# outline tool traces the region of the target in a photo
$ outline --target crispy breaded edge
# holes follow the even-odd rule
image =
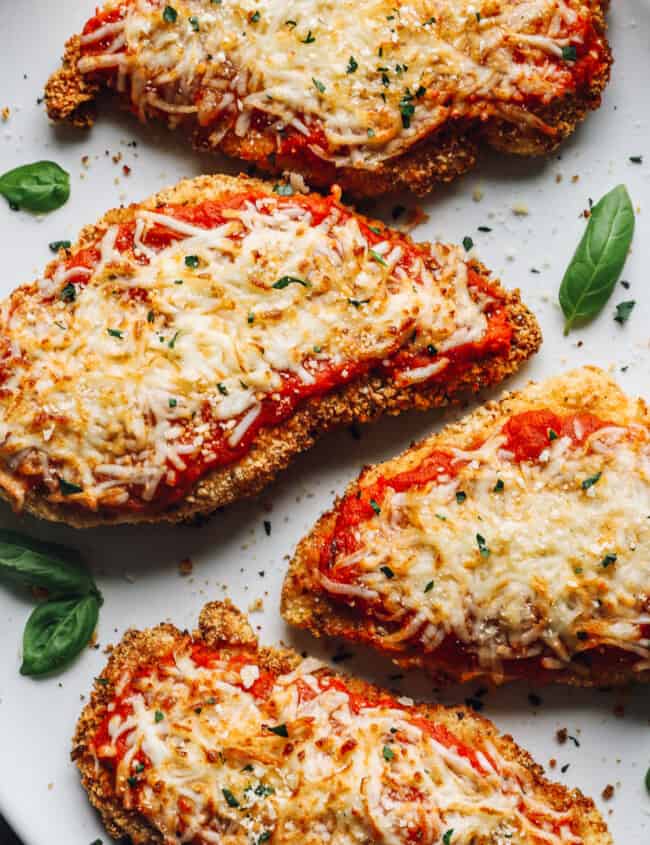
[[[584,367],[539,383],[532,383],[520,392],[508,393],[500,400],[487,403],[462,420],[425,439],[396,458],[365,470],[362,475],[364,485],[383,475],[396,473],[396,463],[401,471],[417,466],[423,457],[433,449],[452,447],[463,449],[490,436],[513,414],[538,408],[546,408],[559,413],[584,411],[625,424],[634,422],[650,426],[650,414],[644,400],[628,398],[609,375],[596,367]],[[282,614],[288,623],[308,630],[315,636],[340,637],[369,645],[388,656],[400,667],[424,669],[441,685],[483,678],[496,683],[518,677],[492,677],[489,672],[459,664],[453,666],[436,664],[435,654],[426,655],[416,646],[397,653],[381,646],[375,639],[386,633],[381,627],[365,620],[363,615],[329,598],[318,582],[319,560],[322,544],[333,528],[341,498],[336,500],[332,508],[322,516],[313,529],[299,544],[291,562],[282,590]],[[650,682],[650,671],[635,673],[625,667],[591,669],[587,676],[584,666],[577,663],[554,676],[554,681],[579,686],[606,686],[627,684],[632,680]],[[359,478],[349,485],[344,495],[355,493],[359,483]]]
[[[505,357],[493,357],[477,363],[461,375],[444,384],[399,388],[376,376],[362,378],[332,393],[306,401],[290,419],[277,426],[262,429],[247,455],[237,463],[217,468],[200,479],[184,500],[170,510],[95,512],[73,508],[69,505],[50,502],[31,491],[26,494],[23,505],[25,510],[39,517],[81,528],[112,523],[167,522],[182,522],[206,515],[236,500],[258,494],[299,453],[311,447],[321,435],[333,428],[352,423],[363,423],[374,420],[383,414],[395,415],[412,408],[423,410],[459,401],[465,392],[479,390],[506,378],[540,347],[541,332],[533,314],[521,303],[518,290],[505,293],[506,307],[514,329],[512,342]],[[164,203],[182,203],[217,198],[225,192],[249,188],[272,194],[272,188],[268,183],[251,178],[217,175],[185,180],[133,207],[109,211],[97,224],[83,228],[74,251],[95,241],[102,227],[130,220],[136,207],[154,208]],[[6,482],[0,476],[0,496],[12,502],[10,477]]]
[[[482,146],[490,146],[498,150],[524,156],[546,155],[553,151],[573,132],[589,111],[599,108],[602,93],[609,79],[612,60],[609,48],[603,65],[581,90],[564,96],[541,108],[535,110],[535,114],[555,130],[555,135],[546,135],[537,130],[517,127],[493,116],[487,122],[455,120],[399,154],[370,168],[336,167],[327,163],[314,167],[298,157],[278,156],[270,160],[268,138],[251,130],[241,139],[231,131],[216,145],[197,136],[193,140],[196,147],[205,151],[217,151],[256,163],[270,173],[280,173],[286,170],[301,173],[313,187],[323,187],[336,183],[355,196],[375,196],[406,188],[418,195],[425,195],[439,183],[449,182],[474,166]],[[56,122],[64,121],[80,127],[89,127],[94,121],[94,103],[101,86],[86,80],[77,68],[80,52],[80,38],[75,34],[66,44],[61,68],[50,77],[45,88],[45,99],[49,117]],[[604,37],[606,30],[605,13],[609,0],[588,0],[597,33]]]
[[[121,679],[139,666],[151,664],[189,636],[169,624],[163,624],[143,631],[129,630],[112,653],[106,668],[95,682],[89,702],[84,708],[76,727],[72,745],[72,758],[80,770],[82,783],[92,804],[99,812],[109,834],[116,838],[128,835],[136,845],[150,845],[162,843],[163,837],[140,812],[125,809],[114,790],[110,770],[95,761],[91,746],[93,736],[106,714],[107,708]],[[417,706],[418,715],[443,724],[463,741],[471,746],[488,738],[507,760],[515,761],[529,771],[536,798],[560,812],[573,807],[578,808],[581,841],[586,845],[611,845],[612,841],[605,824],[593,802],[576,789],[570,790],[545,778],[543,769],[508,735],[501,735],[490,721],[465,707],[450,708],[422,703]],[[194,637],[209,646],[235,652],[240,650],[259,651],[260,666],[269,670],[282,673],[290,671],[298,665],[301,659],[297,653],[285,649],[259,648],[256,638],[245,616],[228,601],[208,603],[202,610]],[[352,691],[371,697],[383,693],[379,688],[357,679],[341,676]],[[495,839],[482,840],[483,845],[496,845]]]

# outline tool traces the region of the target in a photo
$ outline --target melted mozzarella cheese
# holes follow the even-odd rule
[[[122,703],[131,712],[111,718],[115,725],[107,743],[94,749],[98,762],[106,759],[114,772],[116,792],[126,807],[138,809],[161,832],[165,845],[187,842],[244,845],[273,841],[279,845],[352,845],[369,841],[403,845],[417,841],[427,845],[437,845],[449,829],[456,845],[468,845],[478,839],[522,845],[577,843],[575,810],[556,811],[538,798],[529,772],[513,760],[506,760],[491,742],[471,749],[477,756],[474,766],[450,735],[425,729],[412,708],[391,703],[356,705],[345,689],[330,684],[330,674],[308,659],[289,674],[277,677],[265,698],[256,698],[241,676],[260,672],[254,653],[241,672],[218,660],[209,668],[196,666],[183,644],[175,653],[173,665],[136,679]],[[125,736],[126,752],[114,767],[117,736]]]
[[[450,634],[477,654],[481,665],[499,674],[500,660],[543,655],[548,668],[560,668],[577,652],[596,643],[609,644],[638,655],[637,670],[648,668],[650,644],[643,631],[650,621],[648,586],[650,575],[650,444],[645,429],[608,426],[591,435],[583,447],[573,445],[566,436],[550,442],[536,463],[518,462],[501,448],[505,438],[499,433],[474,452],[455,451],[460,469],[456,476],[403,492],[389,491],[378,515],[358,526],[358,549],[350,556],[337,558],[334,567],[353,565],[360,574],[349,587],[369,593],[399,628],[389,639],[393,644],[418,635],[425,650],[432,651]],[[395,577],[386,578],[387,565]]]
[[[504,0],[496,5],[490,0],[416,0],[408,4],[385,0],[291,0],[272,0],[261,5],[253,0],[223,0],[219,5],[202,0],[184,0],[174,3],[175,21],[165,20],[161,6],[148,0],[134,0],[127,7],[124,20],[88,34],[81,42],[93,47],[103,37],[110,44],[103,53],[82,56],[78,67],[83,74],[110,67],[119,68],[118,87],[127,91],[143,120],[152,111],[166,114],[171,125],[191,117],[218,143],[229,128],[245,137],[254,111],[266,114],[278,133],[289,127],[308,136],[315,125],[325,133],[326,144],[311,141],[312,152],[341,164],[368,164],[393,155],[452,118],[484,118],[494,113],[527,126],[533,116],[520,105],[526,97],[545,104],[574,85],[569,64],[562,59],[562,48],[582,36],[574,34],[576,18],[590,13],[581,0]]]
[[[110,226],[101,237],[99,262],[90,270],[67,269],[62,261],[51,276],[15,293],[2,310],[2,333],[8,345],[0,403],[0,455],[12,470],[41,475],[53,496],[60,496],[59,478],[84,489],[74,499],[89,506],[123,504],[136,484],[145,500],[152,499],[162,479],[169,482],[193,460],[209,459],[216,430],[235,449],[259,415],[262,400],[283,387],[281,373],[294,375],[300,384],[312,385],[323,366],[381,360],[409,342],[415,350],[432,344],[441,349],[482,338],[486,329],[485,304],[474,301],[468,289],[467,266],[459,247],[415,248],[407,257],[399,247],[383,255],[370,247],[355,217],[335,204],[319,225],[314,225],[309,205],[293,200],[264,197],[224,211],[225,223],[206,229],[158,212],[135,210],[135,260],[116,250],[117,226]],[[179,238],[160,249],[147,245],[147,233],[162,227]],[[64,295],[75,274],[84,280],[74,285],[74,301]]]

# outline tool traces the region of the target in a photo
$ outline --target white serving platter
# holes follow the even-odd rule
[[[69,758],[70,738],[84,696],[106,659],[102,649],[132,625],[147,626],[166,618],[181,627],[193,627],[204,601],[228,595],[244,609],[261,596],[264,610],[251,616],[266,643],[282,640],[320,655],[333,655],[336,643],[319,644],[286,628],[278,613],[279,593],[287,559],[297,541],[363,464],[388,457],[450,418],[452,413],[411,414],[364,428],[360,442],[344,431],[326,438],[258,499],[228,509],[199,528],[117,528],[82,532],[14,516],[6,506],[0,506],[0,525],[82,548],[105,596],[98,631],[101,650],[87,650],[64,674],[38,681],[19,676],[21,633],[31,605],[21,594],[0,588],[0,809],[28,845],[87,845],[98,837],[108,840],[86,799]],[[471,234],[481,259],[509,286],[519,286],[542,326],[546,340],[540,353],[507,387],[515,387],[587,362],[612,369],[625,389],[650,398],[650,293],[646,276],[650,227],[650,6],[646,0],[621,0],[610,10],[610,33],[616,62],[603,104],[553,158],[544,161],[487,155],[472,174],[420,204],[431,217],[414,231],[415,238],[459,240]],[[93,11],[93,0],[52,3],[24,0],[0,5],[0,107],[10,107],[10,119],[0,125],[0,169],[50,157],[72,173],[72,198],[62,209],[43,218],[13,212],[0,200],[1,295],[38,275],[49,258],[48,241],[75,237],[80,227],[115,205],[138,200],[185,176],[234,167],[217,158],[196,155],[170,134],[141,126],[126,116],[104,116],[89,134],[51,127],[38,100],[48,74],[56,67],[64,41]],[[530,686],[519,684],[487,694],[485,713],[526,747],[545,766],[556,758],[552,776],[595,797],[619,845],[639,845],[650,841],[650,797],[642,781],[650,764],[649,693],[642,688],[612,692],[536,689],[543,703],[534,707],[529,700]],[[631,290],[618,289],[597,321],[565,338],[556,297],[560,280],[584,227],[582,210],[620,181],[626,183],[638,211],[636,237],[624,273]],[[358,649],[343,668],[394,686],[392,666]],[[402,692],[435,699],[431,684],[411,674],[398,683]],[[615,303],[633,297],[637,305],[626,327],[613,321]],[[471,696],[476,687],[448,691],[439,699],[450,703]],[[186,556],[194,562],[193,575],[181,578],[177,565]],[[564,726],[577,741],[558,745],[556,731]],[[615,786],[614,798],[606,802],[600,794],[607,784]],[[416,200],[406,195],[398,200],[411,208]],[[263,520],[271,520],[272,536],[266,536]],[[493,228],[488,235],[476,231],[479,224]],[[633,164],[628,157],[641,155],[644,163]],[[123,176],[123,163],[133,169]]]

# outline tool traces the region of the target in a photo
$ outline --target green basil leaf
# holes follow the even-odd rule
[[[625,185],[619,185],[603,197],[592,209],[586,230],[563,277],[559,293],[559,301],[566,320],[564,334],[568,333],[575,322],[588,319],[599,313],[609,298],[623,268],[634,232],[635,220],[632,203]]]
[[[35,540],[11,531],[1,530],[0,535],[0,577],[20,585],[45,589],[54,596],[81,596],[94,592],[98,597],[99,594],[92,577],[84,567],[78,552],[64,547]]]
[[[40,161],[13,169],[0,176],[0,192],[13,207],[26,209],[33,212],[50,212],[60,207],[68,200],[70,193],[69,174],[55,163],[50,161]]]
[[[97,625],[99,610],[99,599],[92,594],[79,598],[49,601],[36,607],[27,621],[23,637],[23,661],[19,672],[24,675],[41,675],[61,667],[70,662],[87,645]]]

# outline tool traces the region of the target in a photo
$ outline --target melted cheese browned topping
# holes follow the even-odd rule
[[[389,488],[379,514],[356,527],[357,551],[337,558],[329,578],[335,578],[337,567],[353,567],[358,574],[345,588],[349,600],[361,597],[397,627],[385,640],[397,648],[414,639],[431,653],[450,635],[478,656],[479,664],[499,676],[501,660],[539,656],[545,669],[562,669],[577,652],[599,645],[615,646],[631,654],[635,671],[650,669],[650,599],[650,442],[646,428],[609,425],[590,435],[583,446],[576,446],[567,436],[552,440],[536,462],[518,462],[502,448],[506,437],[498,432],[475,451],[454,450],[459,468],[457,475],[399,493]]]
[[[106,24],[82,37],[81,73],[116,72],[118,90],[127,93],[140,116],[164,113],[172,125],[187,119],[196,120],[215,145],[230,129],[243,138],[249,131],[253,114],[262,113],[271,123],[280,142],[287,127],[307,137],[312,151],[339,164],[368,164],[393,155],[451,119],[497,117],[522,126],[552,131],[525,107],[530,101],[543,106],[575,87],[572,71],[576,48],[583,46],[590,9],[580,0],[415,0],[407,4],[388,0],[300,0],[259,3],[254,0],[177,0],[164,15],[163,3],[135,0],[129,4],[109,3],[104,9],[126,7],[123,19]],[[587,46],[598,61],[600,48]]]
[[[237,208],[224,210],[225,223],[207,229],[159,211],[135,209],[134,252],[121,253],[116,247],[119,225],[105,226],[100,234],[98,262],[85,270],[60,259],[53,271],[32,286],[18,289],[2,306],[0,325],[4,352],[0,398],[0,455],[10,471],[44,480],[51,498],[92,506],[126,504],[135,486],[144,502],[152,500],[162,480],[169,484],[194,461],[210,462],[218,437],[234,450],[260,414],[264,398],[274,399],[287,374],[309,388],[326,366],[342,367],[341,382],[352,377],[343,364],[382,360],[406,344],[416,351],[436,346],[435,366],[404,371],[397,377],[407,383],[426,380],[449,364],[445,351],[485,336],[487,295],[470,295],[467,264],[459,247],[416,247],[403,239],[370,244],[355,217],[334,202],[322,222],[314,223],[309,205],[296,198],[252,197]],[[147,244],[150,232],[171,233],[172,243],[158,247]]]
[[[293,672],[275,677],[262,698],[255,695],[255,683],[263,674],[255,653],[236,666],[217,657],[209,667],[197,666],[186,643],[177,646],[172,659],[133,680],[125,674],[118,689],[119,704],[108,704],[108,734],[89,745],[99,764],[110,765],[117,795],[126,808],[139,810],[161,832],[165,845],[190,842],[196,845],[259,845],[268,841],[282,845],[351,845],[374,842],[390,845],[490,842],[514,845],[578,845],[576,809],[555,810],[537,795],[529,772],[518,763],[504,757],[486,735],[470,750],[448,731],[419,719],[409,700],[394,701],[386,696],[374,704],[355,699],[315,660],[307,659]]]

